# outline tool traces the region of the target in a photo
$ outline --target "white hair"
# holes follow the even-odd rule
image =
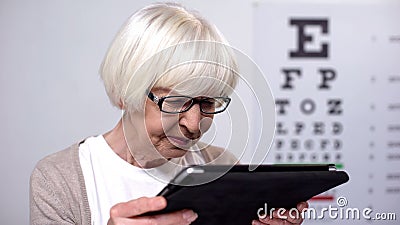
[[[148,91],[155,87],[169,88],[182,95],[195,96],[226,96],[230,95],[237,82],[237,65],[233,51],[217,28],[209,23],[196,12],[187,10],[180,5],[173,3],[157,3],[143,8],[131,16],[115,37],[105,57],[100,69],[101,78],[104,82],[105,88],[112,104],[118,107],[124,106],[126,110],[137,111],[142,110]]]

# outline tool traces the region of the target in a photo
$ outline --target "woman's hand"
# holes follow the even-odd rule
[[[170,213],[150,216],[139,216],[142,214],[153,211],[157,211],[165,208],[167,204],[165,197],[159,197],[150,198],[144,197],[137,199],[132,200],[124,203],[120,203],[113,206],[110,211],[110,218],[107,225],[116,225],[120,224],[129,225],[155,225],[153,224],[162,225],[184,225],[189,224],[197,218],[197,214],[190,210],[183,210]]]
[[[278,209],[273,212],[272,217],[269,215],[264,218],[259,218],[259,220],[254,220],[252,221],[252,225],[286,225],[290,224],[297,225],[302,223],[303,222],[303,218],[301,217],[301,213],[302,213],[304,209],[308,208],[308,203],[306,202],[302,202],[298,204],[297,205],[297,212],[292,211],[290,214],[290,210],[284,209]]]

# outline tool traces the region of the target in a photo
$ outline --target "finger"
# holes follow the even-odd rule
[[[172,225],[185,224],[189,224],[196,220],[198,216],[196,213],[191,210],[183,210],[171,213],[164,214],[151,216],[137,217],[133,218],[132,221],[136,225],[146,225],[153,224]]]
[[[258,220],[263,223],[257,224],[258,225],[265,224],[272,225],[276,225],[291,224],[291,223],[286,220],[277,218],[265,217],[267,218],[261,219]]]
[[[303,221],[302,217],[302,213],[301,209],[303,208],[293,208],[291,209],[286,211],[284,215],[286,220],[291,223],[293,224],[297,224],[302,222]]]
[[[289,216],[289,210],[288,210],[284,208],[280,208],[278,209],[274,211],[273,211],[272,215],[272,219],[276,218],[279,219],[285,220],[289,218],[290,214]]]
[[[266,225],[266,223],[264,223],[258,220],[253,220],[252,223],[252,225]]]
[[[308,202],[301,202],[297,204],[297,209],[301,212],[304,210],[308,209],[309,205]]]
[[[303,218],[302,215],[303,211],[305,211],[308,207],[308,203],[306,202],[301,202],[299,203],[298,203],[296,208],[291,209],[287,211],[284,215],[287,221],[294,224],[299,224],[303,222]]]
[[[164,197],[158,196],[159,197],[147,198],[149,197],[144,197],[132,200],[124,203],[120,203],[113,206],[110,210],[110,216],[111,218],[116,217],[125,217],[125,218],[137,216],[147,212],[160,210],[166,207],[167,203]]]
[[[283,208],[281,209],[277,209],[279,210],[273,212],[272,215],[260,220],[262,222],[268,224],[296,224],[302,222],[301,215],[297,215],[301,213],[296,211],[298,210],[297,209],[289,210]]]
[[[131,220],[127,218],[122,218],[116,217],[118,218],[110,218],[108,221],[107,225],[113,225],[124,224],[126,225],[130,224]]]

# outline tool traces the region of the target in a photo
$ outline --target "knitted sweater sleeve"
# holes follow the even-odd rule
[[[81,170],[79,166],[79,158],[77,155],[78,150],[74,147],[66,150],[59,152],[45,158],[38,163],[31,174],[30,187],[30,223],[34,225],[60,224],[63,225],[71,224],[90,225],[90,210],[88,204],[84,182]]]
[[[31,224],[74,224],[74,220],[73,217],[65,207],[65,204],[59,196],[60,195],[54,186],[53,182],[46,177],[45,172],[40,170],[39,168],[35,168],[31,175],[30,192],[30,216]]]

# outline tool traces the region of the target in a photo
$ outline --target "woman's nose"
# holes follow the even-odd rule
[[[189,110],[183,113],[181,113],[180,118],[180,122],[179,120],[180,125],[185,127],[191,134],[198,136],[200,135],[200,122],[203,116],[200,110],[200,108],[199,104],[194,104]]]

